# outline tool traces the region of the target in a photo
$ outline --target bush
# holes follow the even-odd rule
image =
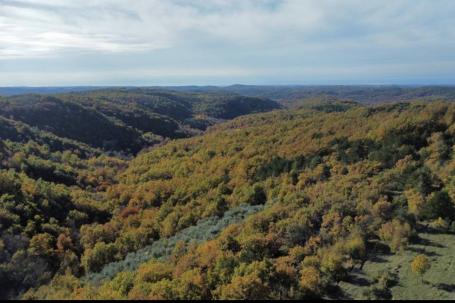
[[[386,242],[389,246],[392,252],[397,252],[407,246],[410,237],[412,232],[411,227],[408,223],[403,223],[396,219],[390,222],[383,224],[378,232],[380,239]]]

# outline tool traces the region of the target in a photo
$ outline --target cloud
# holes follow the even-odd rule
[[[83,1],[65,0],[2,0],[0,4],[0,53],[3,57],[21,57],[49,55],[64,51],[122,52],[161,49],[184,44],[185,40],[210,40],[237,45],[278,47],[282,44],[293,44],[297,47],[332,44],[331,41],[351,41],[398,45],[429,41],[434,42],[438,39],[453,39],[455,22],[450,13],[455,13],[453,1],[364,1],[347,0],[343,1],[325,0],[312,1],[304,0],[271,1],[251,0],[182,1],[174,0],[138,0],[132,1],[110,0]]]
[[[71,69],[77,74],[95,73],[101,76],[105,70],[124,70],[139,73],[143,68],[161,72],[164,78],[179,71],[184,78],[210,71],[214,77],[222,77],[216,70],[231,71],[231,75],[250,74],[252,78],[260,71],[279,71],[278,76],[300,75],[294,71],[299,70],[302,77],[319,68],[329,77],[339,77],[339,70],[350,71],[353,75],[367,66],[402,64],[421,66],[424,60],[426,65],[417,71],[423,75],[428,65],[443,66],[445,62],[454,62],[455,40],[455,2],[451,0],[397,0],[393,1],[373,0],[184,0],[94,0],[90,1],[70,0],[0,0],[0,69],[8,73],[23,71],[27,73],[48,71],[49,75]]]

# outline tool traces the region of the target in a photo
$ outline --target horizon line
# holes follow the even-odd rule
[[[353,86],[373,86],[382,87],[386,86],[405,87],[455,87],[455,83],[449,84],[415,84],[411,83],[407,84],[387,83],[376,83],[366,84],[364,83],[360,84],[356,83],[348,84],[251,84],[236,83],[232,84],[219,85],[207,84],[187,84],[175,85],[171,84],[163,85],[96,85],[40,85],[36,86],[32,85],[26,85],[0,86],[0,89],[17,88],[145,88],[168,87],[214,87],[221,88],[225,87],[242,86],[271,87],[323,87],[346,86],[344,87]]]

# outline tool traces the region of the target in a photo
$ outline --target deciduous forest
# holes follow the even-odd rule
[[[0,97],[0,299],[330,299],[455,298],[455,173],[455,104],[428,88],[423,99],[410,91],[382,103],[365,97],[370,91],[357,92],[363,102],[349,95],[333,96],[318,94],[302,97],[290,89],[283,98],[277,98],[270,87],[258,93],[251,87],[249,92],[206,89],[111,88],[49,94],[24,94]]]

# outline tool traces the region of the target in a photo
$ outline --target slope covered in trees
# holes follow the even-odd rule
[[[204,135],[171,141],[142,154],[128,162],[98,154],[88,159],[74,155],[70,163],[64,155],[55,162],[75,167],[74,182],[66,184],[58,180],[37,180],[19,166],[2,173],[0,208],[8,223],[1,226],[3,251],[1,255],[0,278],[14,292],[1,294],[26,298],[153,299],[250,299],[344,297],[343,283],[348,283],[364,265],[379,256],[405,253],[417,243],[426,244],[418,235],[424,229],[433,228],[434,233],[454,231],[455,207],[455,188],[453,151],[455,126],[455,106],[445,102],[399,104],[368,107],[347,103],[330,102],[292,110],[281,110],[242,117],[210,127]],[[224,222],[240,208],[250,215],[214,232],[213,236],[205,236],[204,222]],[[377,284],[364,288],[369,297],[387,298],[390,276],[385,276]],[[36,280],[33,265],[47,273]],[[55,204],[63,209],[56,214],[45,208]],[[192,241],[192,233],[202,233],[194,238],[205,240]],[[13,144],[9,143],[2,149],[11,150]],[[155,256],[156,249],[167,252]],[[27,263],[32,257],[40,261]],[[118,174],[111,172],[116,165]]]
[[[289,85],[233,85],[229,86],[174,86],[150,87],[145,90],[171,91],[185,94],[189,93],[198,94],[236,94],[244,96],[265,98],[280,101],[309,100],[316,98],[332,98],[363,103],[403,102],[417,100],[446,100],[451,101],[455,99],[455,86],[446,85],[428,85],[426,86],[398,85]],[[102,90],[102,87],[0,87],[0,96],[7,96],[24,94],[29,93],[50,94],[91,91]],[[134,88],[123,88],[129,90],[134,90]]]
[[[269,100],[223,93],[204,94],[184,93],[146,89],[123,89],[119,88],[48,96],[38,95],[21,95],[0,99],[0,116],[21,122],[64,138],[75,140],[106,151],[115,151],[127,154],[135,154],[144,148],[168,139],[187,137],[200,133],[210,125],[225,119],[231,119],[244,114],[268,111],[279,108],[279,104]]]
[[[451,101],[455,99],[455,86],[409,86],[369,85],[356,85],[304,86],[297,85],[293,86],[261,86],[239,85],[234,85],[221,89],[221,90],[242,95],[260,97],[283,101],[312,99],[323,97],[354,101],[367,104],[378,103],[403,102],[417,100],[446,100]],[[214,91],[211,87],[208,91]]]
[[[117,176],[128,164],[120,154],[131,154],[169,138],[190,136],[200,132],[208,125],[222,120],[224,114],[234,116],[251,112],[270,110],[279,106],[272,101],[236,96],[210,96],[202,95],[189,98],[184,94],[168,92],[169,98],[154,91],[121,91],[107,90],[86,94],[69,94],[54,96],[24,95],[0,99],[0,262],[1,298],[12,298],[32,287],[45,283],[55,274],[71,268],[80,273],[79,259],[83,251],[80,240],[82,226],[93,223],[102,224],[108,222],[114,213],[119,211],[118,205],[113,205],[105,195],[108,188],[117,183]],[[245,104],[249,105],[240,110],[230,108],[224,109],[225,103],[233,105]],[[71,252],[64,252],[64,247],[71,248]],[[215,117],[207,116],[211,109]],[[111,151],[117,151],[113,157]]]

